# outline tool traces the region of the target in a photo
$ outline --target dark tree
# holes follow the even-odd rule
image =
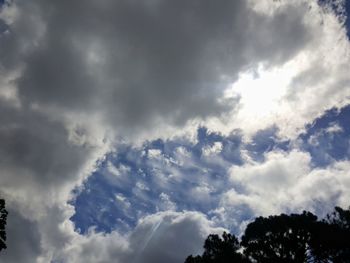
[[[339,207],[335,207],[334,212],[328,215],[326,219],[318,223],[314,232],[312,241],[311,246],[313,250],[313,254],[318,262],[324,262],[343,263],[350,262],[350,210],[344,210]]]
[[[326,220],[324,220],[324,221],[334,225],[337,225],[343,229],[349,231],[350,229],[350,208],[347,210],[343,210],[343,209],[339,207],[335,207],[334,212],[328,215],[327,216]]]
[[[8,213],[5,208],[5,200],[1,199],[0,200],[0,251],[7,248],[5,241],[6,241],[6,234],[5,229],[7,217]]]
[[[207,262],[201,257],[203,256],[196,255],[198,256],[194,257],[191,255],[189,256],[188,256],[185,262],[186,263],[202,263]]]
[[[238,239],[235,236],[228,233],[224,232],[221,239],[218,235],[209,235],[205,242],[204,247],[204,251],[202,256],[195,256],[197,257],[190,256],[186,259],[185,263],[214,263],[212,262],[223,263],[230,262],[235,263],[244,262],[248,262],[241,253],[237,252],[240,248]]]
[[[277,216],[259,217],[248,225],[242,238],[240,244],[234,235],[224,233],[221,238],[217,235],[209,235],[204,244],[204,253],[200,256],[193,257],[192,255],[187,258],[185,263],[226,263],[245,262],[270,263],[274,262],[285,263],[297,263],[301,262],[324,263],[350,263],[350,210],[345,210],[336,206],[334,212],[330,214],[323,220],[319,221],[316,216],[309,212],[304,211],[302,214],[294,214],[288,215],[282,214]]]
[[[248,225],[242,238],[241,244],[245,249],[244,254],[249,258],[257,262],[265,263],[266,262],[308,262],[311,256],[310,243],[312,236],[312,230],[314,225],[317,220],[316,216],[308,212],[304,212],[301,215],[297,214],[288,215],[282,214],[278,216],[269,216],[268,218],[260,217]]]

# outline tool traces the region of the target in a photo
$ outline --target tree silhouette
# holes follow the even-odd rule
[[[334,212],[328,215],[326,219],[318,222],[317,227],[313,236],[313,240],[311,245],[313,249],[313,253],[318,262],[332,262],[336,263],[345,262],[343,263],[350,262],[350,210],[344,210],[339,207],[335,207]]]
[[[301,262],[324,263],[350,263],[350,209],[344,210],[339,207],[335,207],[335,210],[323,220],[319,221],[316,216],[309,212],[304,211],[302,214],[294,214],[288,215],[284,214],[266,217],[258,217],[248,225],[242,238],[240,244],[234,235],[224,233],[221,238],[217,235],[209,235],[204,244],[204,253],[200,256],[193,257],[192,255],[187,258],[185,263],[226,263],[245,262],[270,263],[274,262],[285,263],[297,263]]]
[[[297,214],[287,215],[283,214],[276,216],[269,216],[268,218],[260,217],[248,225],[242,238],[241,246],[245,247],[244,254],[249,258],[257,262],[265,263],[266,262],[307,262],[310,258],[310,242],[312,238],[313,226],[317,221],[317,217],[310,213],[304,211],[301,215]]]
[[[204,251],[202,256],[195,256],[197,257],[190,256],[186,259],[185,263],[207,263],[216,262],[220,263],[231,262],[235,263],[244,262],[248,262],[241,253],[237,252],[240,247],[238,239],[234,235],[224,232],[221,239],[218,235],[211,234],[205,241],[204,246]]]
[[[8,213],[5,208],[5,200],[1,199],[0,200],[0,251],[7,248],[5,241],[6,241],[6,234],[5,229],[7,217]]]

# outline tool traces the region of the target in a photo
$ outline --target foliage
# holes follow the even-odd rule
[[[335,207],[334,212],[328,215],[327,218],[318,224],[319,228],[314,236],[315,238],[313,246],[315,255],[317,259],[321,262],[327,262],[329,261],[337,263],[340,262],[344,263],[348,262],[350,263],[350,207],[347,211],[339,207]]]
[[[262,263],[269,262],[305,262],[308,260],[309,246],[312,234],[312,226],[317,221],[317,217],[312,214],[304,211],[301,215],[296,214],[288,215],[282,214],[278,216],[271,216],[267,218],[261,217],[257,218],[254,222],[249,224],[247,227],[241,243],[243,247],[245,247],[244,253],[250,258]]]
[[[216,263],[254,262],[263,263],[278,262],[283,263],[312,262],[316,263],[331,262],[335,263],[346,262],[350,262],[350,210],[344,210],[339,207],[335,207],[335,210],[323,220],[318,220],[316,216],[309,212],[304,211],[302,214],[294,214],[288,215],[284,214],[266,217],[258,217],[248,225],[240,243],[234,235],[223,233],[222,238],[217,235],[209,235],[204,244],[204,251],[202,255],[194,257],[192,255],[187,258],[185,263]]]
[[[247,262],[242,254],[236,251],[240,248],[238,239],[234,235],[224,232],[221,239],[218,235],[209,235],[205,242],[204,247],[204,252],[202,256],[195,256],[197,257],[190,256],[186,259],[185,263],[204,263],[217,262],[222,263],[230,261],[237,262]]]

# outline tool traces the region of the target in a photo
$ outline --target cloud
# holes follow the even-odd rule
[[[223,176],[229,162],[242,163],[241,138],[258,130],[276,125],[282,136],[290,137],[306,123],[318,116],[327,108],[348,104],[348,60],[349,48],[344,29],[334,13],[324,11],[313,1],[309,9],[309,1],[299,1],[295,3],[263,3],[256,6],[249,1],[184,1],[149,1],[145,2],[101,0],[73,1],[15,0],[1,6],[0,15],[0,193],[7,201],[13,218],[9,228],[9,244],[19,244],[6,251],[6,262],[20,262],[19,255],[25,255],[34,262],[47,262],[54,258],[68,258],[75,262],[80,260],[110,261],[113,256],[126,256],[120,260],[125,263],[143,234],[151,230],[154,222],[163,222],[157,230],[168,230],[169,235],[159,236],[159,241],[152,239],[141,255],[146,259],[154,262],[155,253],[169,263],[188,252],[186,245],[193,249],[199,248],[205,235],[214,230],[202,215],[187,213],[164,213],[151,216],[140,223],[129,239],[114,231],[109,234],[95,233],[85,236],[76,233],[70,219],[75,209],[66,203],[71,197],[71,190],[93,172],[97,164],[104,164],[104,155],[111,150],[111,144],[123,139],[134,142],[159,137],[170,137],[198,129],[198,123],[208,126],[213,132],[219,130],[231,136],[229,141],[215,140],[200,144],[191,152],[188,145],[178,145],[177,161],[184,164],[184,170],[176,169],[175,156],[162,156],[157,148],[149,152],[158,182],[166,189],[173,187],[166,175],[175,182],[184,181],[184,172],[195,171],[186,186],[194,182],[193,193],[210,197],[213,185],[219,189],[225,181],[218,181],[216,176]],[[255,178],[245,169],[252,169],[268,180],[278,179],[283,188],[293,183],[287,175],[295,178],[286,167],[300,161],[298,173],[305,170],[310,175],[302,187],[297,184],[288,193],[308,191],[313,185],[326,186],[328,176],[334,179],[334,187],[330,192],[324,191],[324,196],[333,196],[347,186],[346,161],[328,168],[334,174],[345,174],[339,182],[324,169],[318,178],[309,167],[309,160],[304,153],[294,152],[287,154],[269,153],[264,163],[246,164],[237,174],[249,174],[246,178],[238,176],[235,180],[246,186],[248,178]],[[129,169],[111,165],[108,169],[110,182],[130,182],[133,194],[139,199],[153,200],[149,190],[156,184],[152,180],[128,178]],[[254,94],[258,87],[279,87],[270,83],[276,75],[284,76],[282,92],[259,93],[260,102],[249,100],[249,94]],[[251,208],[254,198],[264,196],[259,189],[265,182],[260,179],[244,190],[255,193],[249,197],[235,188],[237,196]],[[184,243],[176,254],[168,253],[167,249],[156,251],[157,245],[172,246],[171,234],[188,239],[191,232],[193,244]],[[258,84],[251,89],[241,89],[236,85],[244,83],[244,74],[255,76]],[[178,200],[165,192],[161,199],[167,207],[178,208]],[[207,173],[213,176],[200,183],[203,163],[207,165]],[[129,150],[124,160],[136,158],[140,152]],[[221,156],[210,160],[203,155],[206,150],[216,157],[220,149]],[[233,128],[242,128],[239,135],[231,133]],[[147,172],[138,167],[136,174],[141,176]],[[95,246],[101,250],[96,254],[90,254]],[[269,113],[261,118],[255,112]],[[277,177],[276,172],[280,172],[286,176]],[[274,107],[266,110],[271,101]],[[36,244],[28,244],[26,240],[31,240]],[[189,197],[183,189],[183,197]],[[110,193],[107,185],[103,190]],[[346,199],[340,195],[339,202]],[[198,233],[202,226],[206,230]]]
[[[84,177],[91,173],[96,161],[107,148],[107,144],[86,141],[83,145],[79,144],[70,139],[69,130],[62,121],[51,119],[34,109],[28,109],[24,110],[20,107],[14,106],[10,103],[1,104],[0,117],[1,121],[0,136],[0,167],[1,171],[0,182],[0,194],[7,202],[7,208],[10,213],[9,218],[8,237],[8,248],[1,259],[7,262],[46,262],[55,249],[59,250],[69,239],[60,229],[61,223],[72,215],[72,210],[66,208],[66,202],[71,196],[70,192],[74,186],[81,183]]]
[[[221,233],[226,229],[213,227],[213,223],[208,220],[203,214],[196,212],[185,212],[179,213],[167,211],[148,216],[142,219],[128,237],[119,236],[117,232],[113,232],[109,234],[96,233],[92,232],[86,236],[80,236],[66,248],[63,258],[69,262],[119,262],[148,263],[167,262],[172,263],[184,261],[187,256],[192,253],[201,253],[204,240],[209,233]]]
[[[310,170],[308,166],[310,159],[309,154],[297,151],[293,151],[289,153],[277,152],[268,152],[266,155],[266,161],[258,164],[252,163],[253,164],[248,163],[242,166],[233,166],[230,172],[232,181],[244,184],[248,191],[257,192],[269,193],[272,191],[277,192],[279,191],[284,192],[284,188],[289,186],[299,178],[309,173]],[[293,166],[293,164],[298,164],[297,166]]]
[[[242,217],[246,211],[241,208],[243,207],[255,215],[264,215],[277,214],[283,212],[300,212],[303,210],[309,210],[323,216],[332,209],[334,205],[348,206],[347,201],[349,197],[348,193],[345,189],[349,186],[350,180],[349,165],[349,161],[344,161],[334,162],[329,166],[322,168],[312,167],[310,154],[298,150],[294,150],[288,153],[278,152],[270,152],[266,154],[265,162],[259,163],[249,163],[240,167],[236,166],[232,167],[231,172],[231,181],[235,187],[224,194],[221,202],[221,206],[234,210],[236,206],[243,214],[238,213],[238,218]]]
[[[24,218],[15,210],[7,209],[9,213],[7,221],[6,231],[7,233],[7,249],[1,252],[0,262],[19,263],[31,262],[35,262],[42,253],[40,232],[39,227],[37,223],[28,219]]]
[[[90,1],[77,1],[73,4],[64,2],[49,3],[37,0],[30,3],[16,0],[14,9],[19,13],[10,27],[14,33],[4,37],[7,60],[21,68],[21,74],[16,80],[18,95],[25,105],[37,104],[44,109],[51,108],[83,114],[99,113],[107,125],[111,125],[124,135],[144,127],[150,129],[154,124],[179,125],[194,119],[201,119],[231,111],[237,99],[224,98],[223,91],[236,80],[240,72],[261,62],[271,65],[282,64],[296,54],[309,42],[312,35],[307,25],[303,22],[307,11],[302,5],[287,5],[275,11],[273,15],[262,14],[250,8],[245,1],[234,1],[222,0],[214,4],[209,1],[196,1],[192,4],[185,1],[155,1],[151,3],[137,3],[126,1],[105,1],[97,3]],[[4,63],[4,68],[11,68]]]
[[[209,128],[228,132],[235,128],[241,128],[248,139],[259,130],[274,126],[278,126],[280,138],[296,138],[300,132],[304,130],[304,125],[321,116],[325,111],[334,107],[341,108],[349,104],[349,77],[347,73],[349,69],[349,59],[350,49],[349,42],[343,22],[344,17],[332,9],[329,3],[321,6],[315,1],[302,2],[298,2],[301,10],[307,9],[307,15],[300,17],[309,37],[308,39],[293,56],[282,64],[277,66],[273,64],[268,67],[262,64],[242,71],[237,81],[233,83],[231,89],[226,90],[226,97],[240,96],[240,100],[235,111],[231,115],[223,120],[211,120]],[[275,14],[276,10],[266,1],[262,1],[262,4],[256,4],[256,9],[263,13]],[[277,6],[282,9],[290,3],[280,1],[284,7]]]
[[[2,121],[2,127],[0,130],[0,156],[2,161],[0,164],[2,175],[0,179],[1,185],[1,191],[6,195],[13,199],[24,200],[28,199],[33,204],[47,205],[64,200],[69,196],[69,191],[71,186],[78,183],[82,180],[83,176],[90,172],[94,165],[95,161],[103,150],[103,144],[98,145],[88,144],[84,146],[76,145],[69,140],[69,133],[62,122],[49,119],[45,116],[32,110],[23,111],[20,109],[9,108],[5,106],[0,106],[1,110],[0,117]]]

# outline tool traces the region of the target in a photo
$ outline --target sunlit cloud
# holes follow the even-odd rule
[[[239,234],[254,216],[308,209],[320,215],[333,205],[348,205],[350,130],[348,123],[350,112],[350,58],[348,6],[346,1],[311,0],[281,1],[228,0],[130,1],[86,1],[0,0],[0,193],[0,198],[5,198],[9,210],[8,249],[0,253],[0,262],[12,263],[45,262],[180,262],[189,254],[200,253],[203,240],[209,234],[226,230]]]

